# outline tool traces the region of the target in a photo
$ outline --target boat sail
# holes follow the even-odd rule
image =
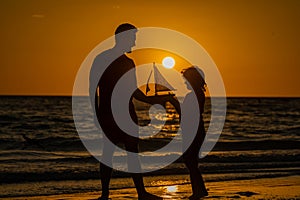
[[[153,63],[153,70],[151,70],[151,72],[148,78],[146,88],[146,96],[151,90],[149,84],[149,80],[150,80],[152,73],[154,77],[154,83],[155,81],[154,88],[154,94],[155,96],[168,95],[175,95],[171,92],[176,90],[170,85],[170,84],[163,76],[158,69],[154,62]],[[167,91],[167,95],[166,93]]]
[[[171,99],[177,100],[176,99],[174,92],[175,91],[177,90],[173,87],[171,85],[164,77],[160,72],[157,66],[153,62],[153,70],[151,70],[150,75],[149,75],[146,87],[146,95],[149,97],[166,97],[166,96],[170,97],[174,97],[175,98],[170,98],[170,100],[161,104],[165,109],[165,113],[161,115],[155,116],[157,117],[161,116],[165,123],[161,128],[161,131],[160,131],[153,136],[153,138],[163,138],[162,144],[167,145],[163,142],[167,141],[171,141],[176,135],[180,126],[180,111],[177,111]],[[154,77],[154,82],[153,82],[149,84],[151,76],[153,79]]]

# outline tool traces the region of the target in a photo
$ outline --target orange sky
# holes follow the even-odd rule
[[[193,38],[205,48],[214,60],[222,75],[228,96],[295,96],[300,97],[300,58],[299,54],[300,50],[300,1],[294,0],[269,1],[253,0],[226,0],[164,1],[160,0],[146,1],[129,1],[73,0],[0,0],[0,21],[1,25],[0,38],[1,42],[0,77],[0,94],[7,95],[71,95],[73,85],[76,73],[87,54],[100,42],[112,35],[117,25],[124,22],[130,22],[139,27],[149,26],[170,28],[188,35]]]

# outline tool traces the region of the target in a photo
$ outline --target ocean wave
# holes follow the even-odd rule
[[[248,141],[241,141],[237,142],[235,141],[229,142],[231,141],[226,141],[222,142],[222,141],[217,142],[217,143],[214,148],[214,151],[225,151],[246,150],[268,150],[287,149],[285,150],[292,149],[300,149],[300,141],[288,140],[265,140],[265,138],[264,138],[260,140],[255,140],[255,139]]]
[[[200,166],[203,173],[207,175],[211,174],[215,174],[220,178],[217,180],[221,180],[221,174],[231,174],[233,179],[234,176],[237,180],[237,177],[247,179],[251,176],[256,178],[260,175],[265,174],[276,176],[289,175],[300,175],[299,162],[284,162],[278,163],[272,162],[259,163],[255,164],[250,162],[251,163],[236,163],[232,164],[226,163],[221,164],[219,163],[204,163]],[[99,163],[94,163],[93,165],[89,165],[89,167],[81,168],[78,166],[74,168],[74,166],[70,167],[66,166],[62,169],[54,171],[40,170],[30,171],[0,172],[0,183],[17,183],[30,182],[51,181],[82,180],[95,179],[99,179]],[[181,163],[175,163],[157,171],[150,172],[145,174],[145,176],[170,175],[188,174],[187,168]],[[130,174],[120,171],[114,170],[112,177],[119,178],[130,177]],[[47,163],[44,167],[48,166],[52,163]],[[54,164],[53,167],[57,167]],[[72,165],[71,163],[68,164]]]
[[[53,152],[25,151],[18,150],[16,151],[5,151],[0,154],[0,183],[13,183],[33,181],[68,180],[80,180],[95,179],[99,178],[99,161],[97,160],[87,152],[84,153],[80,152]],[[207,156],[200,160],[200,166],[206,174],[237,173],[256,173],[261,172],[283,174],[289,173],[294,174],[300,174],[300,152],[297,150],[290,151],[278,150],[270,150],[268,151],[261,150],[257,151],[250,151],[212,152]],[[176,174],[185,174],[188,173],[181,157],[176,162],[160,170],[149,173],[153,175]],[[164,153],[156,155],[145,155],[140,158],[147,167],[147,161],[152,163],[156,161],[159,166],[159,160],[167,160],[178,156],[179,153]],[[127,158],[126,154],[117,154],[114,158],[115,166],[125,162]],[[127,173],[115,171],[113,177],[128,177]]]

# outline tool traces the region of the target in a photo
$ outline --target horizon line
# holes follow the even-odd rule
[[[65,94],[0,94],[0,97],[73,97],[73,95]],[[290,96],[276,95],[278,96],[272,95],[267,95],[263,96],[255,95],[227,95],[226,98],[300,98],[300,94],[299,96]],[[219,98],[224,96],[207,96],[205,97]],[[88,95],[76,95],[76,97],[88,97]],[[182,96],[177,96],[180,97],[184,97]],[[75,95],[74,96],[75,98]]]

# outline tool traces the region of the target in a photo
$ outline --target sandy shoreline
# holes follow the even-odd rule
[[[289,177],[271,178],[266,178],[247,180],[238,180],[214,182],[207,182],[206,184],[209,191],[209,196],[204,199],[295,199],[300,200],[300,176],[287,176]],[[164,197],[164,199],[187,199],[191,194],[191,189],[189,184],[170,184],[172,185],[163,186],[147,187],[147,190],[152,193]],[[46,196],[3,198],[2,199],[18,200],[22,199],[33,200],[43,199],[56,200],[69,200],[82,199],[84,200],[95,199],[100,196],[100,192],[89,192],[87,193],[83,193],[65,194]],[[125,188],[123,189],[117,189],[111,190],[111,199],[137,199],[135,188]]]

